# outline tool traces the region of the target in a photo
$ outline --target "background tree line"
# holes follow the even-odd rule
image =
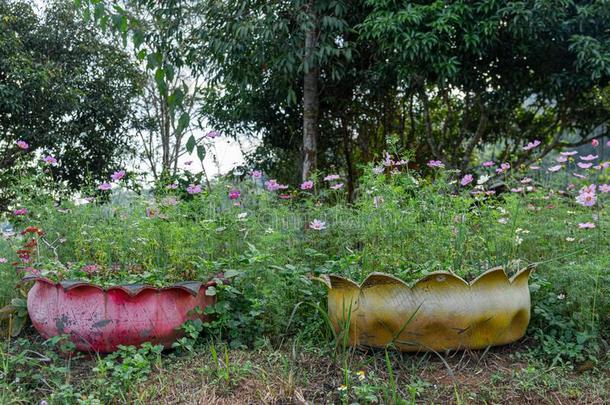
[[[545,153],[567,145],[575,146],[606,136],[610,114],[610,32],[607,28],[610,12],[606,1],[545,0],[519,1],[478,0],[462,1],[233,0],[221,1],[172,0],[75,1],[75,14],[66,2],[53,3],[37,25],[63,9],[77,27],[97,27],[79,35],[97,43],[88,47],[117,53],[113,63],[98,74],[98,81],[116,74],[126,80],[119,88],[107,87],[113,96],[109,99],[99,92],[85,91],[76,106],[66,106],[62,117],[72,117],[72,125],[31,123],[32,130],[14,127],[32,119],[27,107],[23,120],[7,108],[20,109],[28,101],[11,95],[1,105],[0,116],[14,124],[1,127],[6,140],[19,136],[19,132],[31,132],[33,146],[54,147],[54,143],[46,140],[49,127],[65,131],[84,121],[75,119],[85,109],[97,118],[100,100],[112,101],[101,105],[117,114],[106,117],[107,125],[73,129],[80,134],[96,133],[111,145],[132,145],[157,178],[175,174],[177,158],[185,145],[203,157],[206,151],[200,132],[207,125],[233,138],[260,136],[260,146],[247,157],[248,166],[260,168],[283,181],[298,182],[317,169],[342,171],[353,192],[360,165],[380,157],[392,141],[399,149],[412,151],[414,163],[422,167],[428,159],[440,159],[453,168],[464,169],[486,156],[515,163],[527,162],[528,157],[522,146],[537,138],[545,143]],[[72,54],[65,63],[67,82],[79,80],[85,70],[73,66],[81,60]],[[0,46],[9,42],[13,32],[24,28],[1,23],[3,28]],[[0,68],[0,84],[17,84],[4,63]],[[24,3],[2,0],[3,22],[5,10],[29,7]],[[68,44],[79,36],[72,34],[56,39]],[[73,98],[63,96],[52,106],[64,105]],[[21,73],[33,71],[15,65],[9,68]],[[121,130],[103,131],[110,123]],[[31,36],[44,37],[42,32],[34,30]],[[14,48],[5,44],[3,53]]]

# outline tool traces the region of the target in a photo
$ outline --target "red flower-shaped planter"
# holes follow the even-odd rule
[[[179,328],[186,321],[198,318],[205,320],[203,313],[204,307],[215,304],[215,296],[206,295],[206,288],[216,285],[213,281],[204,284],[197,282],[185,282],[164,288],[157,288],[141,285],[131,285],[111,287],[106,289],[84,282],[65,281],[56,283],[44,278],[34,278],[35,283],[29,292],[27,303],[29,315],[33,325],[43,337],[48,338],[60,335],[68,335],[79,351],[107,353],[117,350],[119,345],[139,345],[145,342],[162,345],[167,348],[183,334]]]

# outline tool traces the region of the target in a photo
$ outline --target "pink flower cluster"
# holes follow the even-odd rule
[[[576,201],[580,204],[584,206],[594,206],[597,200],[596,191],[596,184],[592,184],[581,188],[579,195],[576,197]]]
[[[267,190],[271,192],[279,190],[287,189],[288,187],[289,186],[278,183],[276,179],[270,179],[264,183]]]

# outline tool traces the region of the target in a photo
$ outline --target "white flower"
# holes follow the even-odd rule
[[[507,218],[499,218],[498,221],[501,224],[506,224],[508,222]]]
[[[523,240],[521,237],[517,236],[516,235],[515,240],[516,245],[522,245],[520,244],[524,241]]]
[[[246,212],[242,212],[237,215],[238,219],[243,219],[247,217],[248,215],[248,213]]]
[[[575,241],[575,238],[571,237],[567,237],[564,239],[568,242],[572,242]]]
[[[482,185],[486,183],[490,178],[490,176],[488,175],[484,175],[480,177],[479,178],[477,181],[477,185]]]

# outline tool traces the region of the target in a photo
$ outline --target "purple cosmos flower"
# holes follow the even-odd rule
[[[523,188],[519,187],[520,188],[513,188],[512,187],[511,192],[516,193],[521,193],[523,192]]]
[[[56,158],[50,155],[46,156],[43,159],[44,162],[51,165],[56,165],[57,163],[57,162]]]
[[[610,193],[610,184],[603,184],[599,185],[599,192],[604,193]]]
[[[550,167],[547,169],[548,171],[553,173],[558,171],[562,169],[562,166],[560,165],[556,165],[551,167]]]
[[[432,168],[442,168],[446,166],[439,160],[431,160],[427,163],[427,167],[428,166]]]
[[[593,223],[589,222],[585,223],[579,223],[578,225],[580,229],[592,229],[596,227],[597,226]]]
[[[219,137],[221,135],[220,132],[216,131],[209,131],[206,135],[207,138],[213,139]]]
[[[577,173],[574,172],[573,175],[574,176],[581,179],[586,179],[587,177],[587,176]]]
[[[29,144],[26,142],[22,140],[18,140],[16,143],[16,144],[20,149],[24,150],[28,150],[29,148]]]
[[[254,178],[261,178],[262,176],[262,172],[259,170],[254,170],[251,172],[251,176]]]
[[[373,168],[373,173],[378,174],[383,174],[385,172],[385,168],[382,166],[378,166]]]
[[[173,183],[168,185],[167,184],[166,189],[170,190],[174,190],[178,188],[180,186],[177,183]]]
[[[386,157],[385,155],[384,163],[383,164],[387,167],[391,166],[395,163],[394,162],[391,158],[390,154],[386,152]]]
[[[316,230],[319,231],[326,229],[326,222],[316,219],[314,219],[309,225],[310,229]]]
[[[16,216],[22,216],[27,214],[28,212],[29,211],[25,208],[21,208],[13,211],[13,214]]]
[[[578,161],[577,166],[583,169],[589,169],[592,165],[592,163],[585,163],[579,162]]]
[[[339,180],[340,178],[340,176],[336,174],[332,174],[325,177],[324,176],[324,181],[332,181]]]
[[[461,180],[460,182],[461,186],[466,186],[472,182],[473,180],[473,176],[470,174],[466,174]]]
[[[234,200],[238,199],[240,196],[240,191],[236,189],[234,189],[230,191],[229,195],[229,199]]]
[[[532,179],[528,177],[523,178],[520,182],[520,183],[525,184],[531,183]]]
[[[541,141],[537,140],[532,141],[534,142],[529,142],[525,147],[524,145],[523,150],[528,151],[537,147],[541,144]]]
[[[595,193],[596,191],[596,187],[598,187],[594,184],[590,184],[590,185],[582,187],[580,190],[581,193]]]
[[[560,163],[564,163],[568,161],[568,157],[560,155],[556,159],[556,161]]]
[[[344,185],[343,183],[339,183],[335,184],[329,187],[332,189],[337,190],[341,189]]]
[[[106,182],[102,182],[98,187],[99,190],[106,191],[111,189],[112,185]]]
[[[202,188],[201,185],[197,184],[190,184],[187,188],[186,190],[188,194],[193,195],[198,194],[202,192]]]
[[[560,152],[561,155],[566,156],[572,156],[577,154],[579,152],[575,151],[567,151],[563,152]]]
[[[590,154],[586,156],[581,156],[580,159],[584,161],[590,161],[594,160],[598,158],[598,155],[594,155]]]
[[[265,186],[267,190],[271,192],[283,189],[287,189],[288,187],[289,186],[278,183],[276,179],[271,179],[265,182]]]
[[[286,199],[290,199],[292,198],[291,195],[287,194],[280,194],[278,197],[281,199],[288,200]]]
[[[111,175],[111,179],[114,181],[118,181],[125,177],[126,173],[124,170],[118,170],[120,171],[116,171]]]
[[[309,190],[313,189],[314,185],[313,181],[309,180],[307,180],[300,185],[300,189],[303,190]]]
[[[90,274],[92,274],[97,272],[100,270],[98,265],[94,264],[89,264],[91,265],[86,265],[82,267],[82,270],[87,273]]]
[[[591,145],[594,147],[598,147],[599,145],[599,141],[596,139],[594,139],[591,141]]]
[[[576,197],[576,201],[581,205],[586,206],[590,206],[588,207],[595,205],[596,201],[596,195],[593,193],[582,193],[582,192]]]
[[[487,161],[482,163],[482,166],[487,168],[491,167],[495,165],[495,162],[491,161]]]

